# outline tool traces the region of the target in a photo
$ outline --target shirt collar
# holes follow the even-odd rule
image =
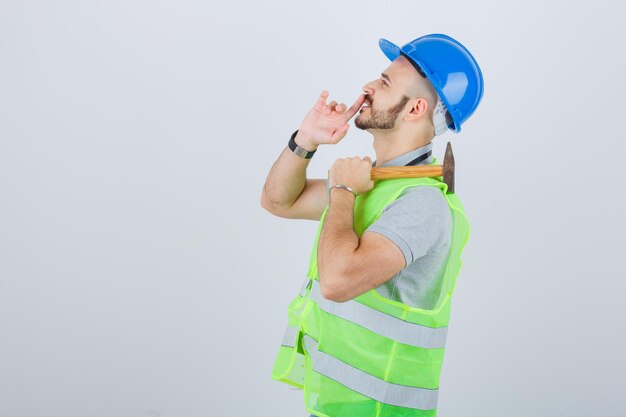
[[[415,159],[427,153],[432,150],[433,144],[432,142],[415,149],[409,151],[396,157],[389,161],[385,163],[380,165],[380,167],[391,166],[403,166]],[[433,159],[432,153],[428,158],[416,164],[417,165],[421,165],[428,164],[432,163]],[[377,166],[375,160],[372,166]]]

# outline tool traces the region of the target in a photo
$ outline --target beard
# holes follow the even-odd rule
[[[397,104],[386,110],[375,110],[373,107],[373,103],[370,104],[370,118],[364,119],[363,114],[359,115],[354,121],[356,127],[363,130],[370,129],[390,129],[394,128],[397,117],[404,108],[410,98],[404,94],[403,96]]]

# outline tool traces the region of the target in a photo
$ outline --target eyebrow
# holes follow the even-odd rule
[[[392,82],[387,74],[383,73],[381,73],[381,76],[391,83],[392,83]]]

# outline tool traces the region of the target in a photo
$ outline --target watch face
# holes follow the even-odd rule
[[[295,153],[299,156],[303,158],[308,159],[308,154],[309,152],[303,148],[297,146]]]
[[[313,155],[315,151],[311,152],[301,147],[295,143],[294,139],[295,135],[296,137],[297,131],[292,134],[292,135],[289,141],[289,147],[293,152],[293,153],[302,158],[306,159],[310,159]]]

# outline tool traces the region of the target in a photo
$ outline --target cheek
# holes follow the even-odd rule
[[[377,109],[378,110],[385,110],[389,108],[389,100],[385,97],[383,98],[378,98],[374,104],[373,102],[373,108]]]

